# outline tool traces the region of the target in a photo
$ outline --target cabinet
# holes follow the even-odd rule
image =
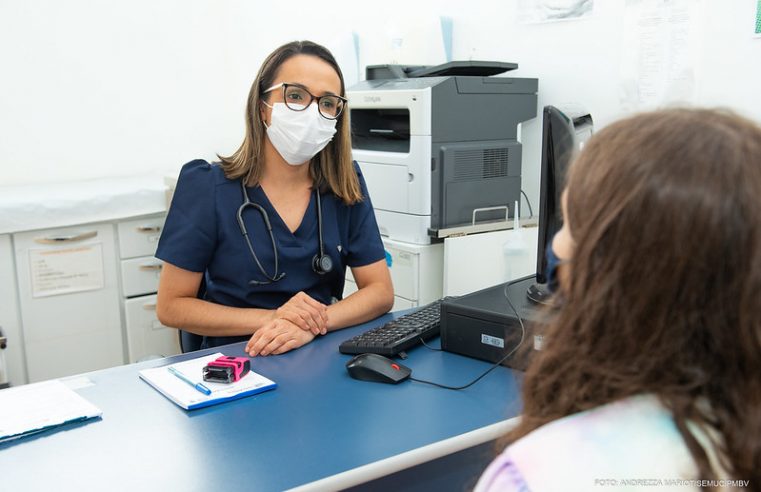
[[[0,206],[0,326],[7,338],[7,348],[0,352],[0,383],[8,378],[13,386],[124,364],[130,360],[130,346],[127,327],[127,300],[156,294],[158,267],[153,257],[165,213],[165,187],[161,179],[154,175],[123,178],[90,179],[78,182],[40,184],[2,187]],[[159,354],[148,341],[140,354]]]
[[[527,221],[518,232],[512,229],[449,237],[443,243],[419,245],[382,238],[395,293],[393,311],[423,306],[445,296],[460,296],[511,280],[536,273],[538,229],[535,222]],[[356,291],[357,287],[350,272],[347,268],[344,298]]]
[[[0,326],[7,341],[7,347],[0,351],[0,384],[7,383],[14,385],[26,384],[27,379],[24,355],[24,347],[18,308],[18,298],[16,288],[16,279],[11,238],[10,234],[2,234],[0,238]]]
[[[412,244],[383,238],[383,242],[390,273],[394,289],[394,298],[393,311],[423,306],[442,297],[444,247],[443,243],[423,245]],[[357,287],[350,270],[347,268],[344,297],[356,291]]]
[[[116,258],[115,232],[113,224],[103,223],[17,233],[13,237],[23,337],[29,383],[119,365],[125,362],[120,311],[120,298]]]
[[[156,315],[156,295],[162,262],[154,257],[158,241],[166,215],[162,214],[121,222],[117,224],[120,260],[121,284],[128,357],[129,362],[135,362],[148,358],[173,355],[180,353],[178,330],[161,325]]]
[[[156,293],[162,264],[154,255],[165,217],[163,213],[112,223],[101,223],[0,235],[0,326],[8,340],[8,346],[4,353],[8,375],[0,374],[0,384],[7,378],[12,386],[115,366],[156,356],[167,356],[180,353],[177,330],[161,325],[155,315]]]
[[[445,238],[443,294],[447,296],[459,296],[535,273],[537,266],[538,227],[534,224],[525,224],[518,232],[512,229],[455,237]]]
[[[391,240],[384,237],[383,241],[389,263],[389,268],[394,288],[395,296],[394,309],[399,309],[423,306],[442,297],[444,247],[443,243],[420,245]]]

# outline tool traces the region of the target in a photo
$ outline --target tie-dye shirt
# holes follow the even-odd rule
[[[511,491],[531,492],[578,491],[597,491],[612,490],[618,492],[637,490],[699,490],[697,468],[668,410],[654,396],[642,395],[625,399],[551,422],[525,436],[506,448],[489,466],[479,480],[474,492]],[[715,458],[712,447],[704,434],[689,426],[692,432],[707,451],[710,458]]]

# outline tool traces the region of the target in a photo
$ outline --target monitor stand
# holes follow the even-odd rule
[[[543,284],[533,283],[527,290],[526,294],[527,294],[528,299],[538,304],[547,305],[554,305],[553,296],[548,287],[547,284]]]

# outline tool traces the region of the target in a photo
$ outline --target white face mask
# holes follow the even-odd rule
[[[267,135],[273,145],[287,163],[293,165],[300,165],[306,163],[326,146],[332,139],[335,133],[336,120],[330,120],[320,115],[316,104],[312,104],[306,109],[302,111],[295,111],[290,109],[283,103],[275,103],[272,107],[265,103],[264,104],[272,108],[271,123],[267,130]]]

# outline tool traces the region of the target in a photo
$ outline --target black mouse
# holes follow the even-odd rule
[[[346,363],[346,367],[351,377],[358,380],[389,383],[396,384],[408,378],[411,374],[411,369],[390,359],[380,355],[369,353],[357,355]]]

